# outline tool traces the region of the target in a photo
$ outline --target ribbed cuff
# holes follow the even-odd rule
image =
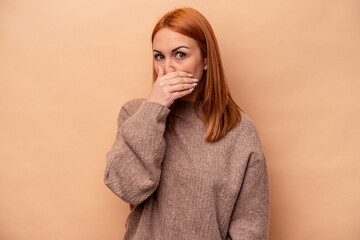
[[[140,106],[139,111],[148,117],[150,116],[154,116],[157,120],[161,121],[165,121],[167,116],[170,112],[170,109],[163,105],[159,103],[146,100],[142,102]]]

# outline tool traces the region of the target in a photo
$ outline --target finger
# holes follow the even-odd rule
[[[165,77],[167,80],[178,77],[192,77],[194,76],[190,73],[185,72],[181,71],[175,71],[177,72],[172,72],[165,75]]]
[[[189,83],[187,84],[193,83],[197,83],[199,80],[194,78],[182,77],[177,77],[175,78],[174,78],[167,80],[167,84],[170,86],[171,86],[179,84],[184,84]],[[197,84],[193,84],[195,85]]]
[[[160,65],[157,66],[158,70],[158,78],[162,77],[163,75],[164,77],[164,68]]]
[[[171,86],[169,86],[169,92],[175,93],[176,92],[180,92],[188,90],[193,89],[195,88],[197,84],[196,83],[192,83],[190,84],[179,84]]]
[[[175,98],[176,99],[180,98],[189,94],[195,89],[193,87],[192,89],[188,89],[183,91],[180,91],[172,93]]]

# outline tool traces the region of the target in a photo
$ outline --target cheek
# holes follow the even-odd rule
[[[190,72],[197,78],[201,79],[201,78],[203,74],[203,66],[201,61],[197,60],[198,61],[192,61],[188,66],[189,72]]]
[[[188,59],[188,60],[181,63],[179,63],[177,67],[181,69],[181,71],[186,71],[190,72],[194,74],[195,73],[199,73],[201,68],[201,63],[195,59]]]
[[[203,72],[203,68],[202,63],[200,60],[196,59],[187,59],[185,60],[173,61],[171,65],[174,69],[176,71],[180,71],[190,73],[194,75],[194,77],[201,79]],[[156,73],[157,75],[158,73],[158,66],[163,64],[154,60],[153,65],[154,69]]]

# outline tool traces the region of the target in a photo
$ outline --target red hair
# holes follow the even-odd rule
[[[201,107],[205,117],[204,122],[207,130],[205,140],[212,142],[222,138],[234,126],[241,121],[241,109],[232,98],[229,90],[224,72],[217,40],[210,24],[202,14],[196,10],[191,8],[179,8],[165,14],[157,23],[152,33],[152,41],[159,30],[163,28],[167,28],[171,30],[182,34],[196,40],[203,56],[207,58],[208,69],[204,72],[202,81],[199,81],[199,85],[197,86],[200,90],[196,98],[195,103],[197,107]],[[157,75],[155,69],[153,69],[153,82],[157,80]],[[170,113],[170,122],[175,125],[175,119]]]

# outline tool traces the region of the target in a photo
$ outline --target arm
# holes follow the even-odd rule
[[[269,193],[268,170],[264,154],[260,156],[254,153],[249,156],[250,157],[238,198],[235,204],[230,223],[227,239],[230,240],[268,240],[269,226],[269,222],[270,198]]]
[[[138,109],[133,115],[129,116],[128,112],[123,106],[120,111],[117,121],[118,129],[115,142],[110,150],[106,154],[106,166],[104,176],[104,182],[107,187],[120,198],[132,205],[139,204],[148,198],[156,189],[160,180],[161,170],[161,165],[165,150],[165,143],[164,134],[166,123],[166,118],[170,111],[167,107],[155,102],[143,101]]]

